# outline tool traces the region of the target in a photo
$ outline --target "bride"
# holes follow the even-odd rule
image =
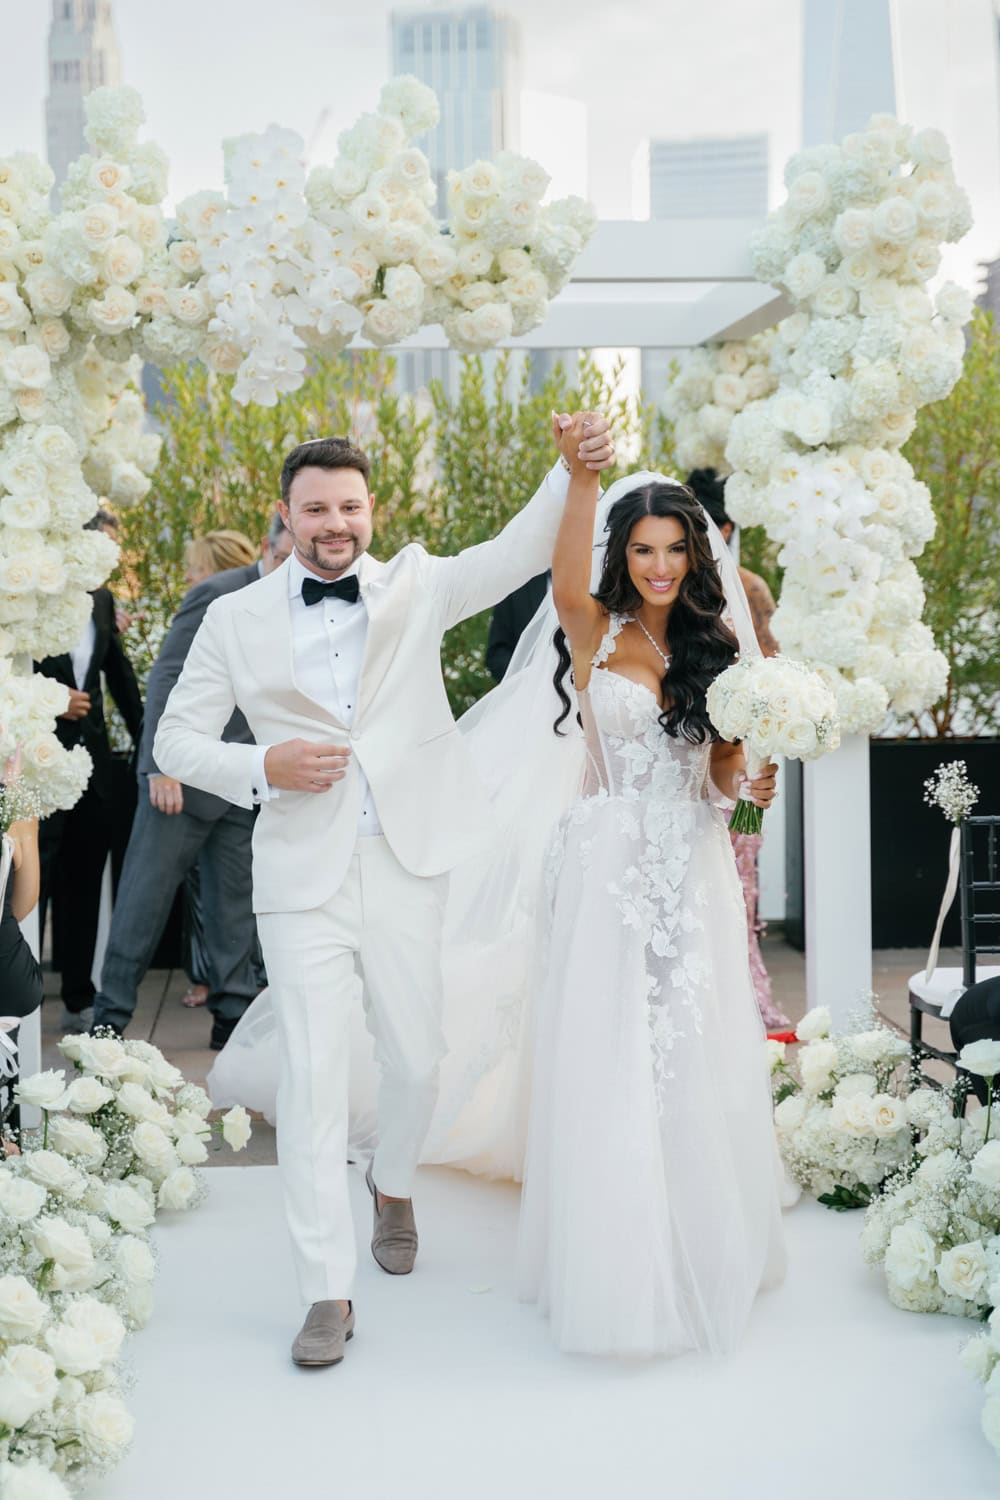
[[[710,802],[710,783],[727,799],[747,794],[764,807],[774,798],[774,765],[747,783],[743,751],[715,737],[707,715],[705,689],[739,654],[704,512],[686,488],[655,476],[636,476],[613,487],[600,580],[591,593],[591,566],[598,481],[573,457],[571,484],[552,564],[563,722],[578,705],[588,761],[584,789],[560,821],[549,855],[547,929],[537,991],[533,1077],[519,1251],[520,1293],[549,1314],[556,1343],[577,1352],[641,1354],[730,1349],[739,1338],[758,1290],[783,1274],[780,1191],[761,1027],[747,963],[743,899],[723,815]],[[572,705],[562,682],[571,660],[576,702]],[[565,452],[574,455],[580,434],[570,430]]]
[[[763,1039],[746,957],[745,912],[724,818],[709,800],[710,779],[720,796],[737,793],[743,754],[710,736],[704,705],[707,682],[736,656],[760,652],[738,575],[720,534],[685,488],[659,474],[637,473],[618,481],[598,504],[595,476],[575,472],[554,567],[554,592],[564,612],[565,636],[550,597],[524,632],[504,680],[466,714],[459,725],[498,807],[503,841],[452,877],[444,943],[446,1060],[423,1161],[520,1181],[530,1134],[519,1260],[520,1291],[550,1313],[555,1340],[565,1349],[638,1354],[733,1346],[760,1286],[780,1278],[783,1266],[778,1207],[780,1170],[771,1127]],[[274,1119],[274,1018],[267,990],[243,1017],[208,1079],[215,1105],[242,1103]],[[375,1148],[376,1070],[359,1003],[351,1056],[351,1152],[360,1160]],[[556,427],[556,438],[572,469],[580,433]],[[772,767],[752,789],[763,805],[774,795]],[[570,640],[579,714],[566,692]]]

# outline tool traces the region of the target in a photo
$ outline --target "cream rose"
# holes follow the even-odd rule
[[[51,364],[48,354],[39,345],[25,344],[9,350],[3,361],[3,373],[9,385],[16,391],[42,391],[51,381]]]
[[[850,1136],[863,1137],[872,1134],[871,1100],[863,1094],[839,1095],[834,1098],[831,1108],[830,1121],[832,1128]]]
[[[32,273],[25,278],[24,287],[33,310],[38,317],[60,317],[71,306],[74,290],[74,284],[70,279],[51,270],[43,268]]]
[[[36,331],[40,347],[46,352],[50,359],[59,359],[69,350],[71,343],[71,335],[65,324],[59,318],[45,318],[36,323]]]
[[[77,214],[77,224],[82,240],[89,251],[103,251],[115,236],[119,226],[119,217],[117,211],[110,204],[100,202],[89,205]]]
[[[91,321],[99,332],[112,336],[123,332],[132,326],[137,312],[136,298],[122,286],[109,286],[99,297],[90,302],[88,311]]]
[[[185,326],[196,326],[208,320],[212,310],[203,292],[198,285],[168,290],[167,297],[169,307],[174,317]]]
[[[937,1266],[938,1281],[943,1291],[948,1295],[960,1297],[975,1303],[984,1291],[988,1280],[988,1265],[984,1248],[979,1240],[958,1245],[943,1253]]]
[[[104,253],[103,262],[103,270],[106,281],[123,287],[134,281],[143,268],[144,256],[141,247],[128,235],[116,235],[109,243]]]
[[[197,244],[192,241],[184,240],[171,242],[168,248],[168,254],[172,262],[188,281],[198,274],[201,269],[201,255]]]
[[[870,1113],[871,1127],[875,1135],[881,1138],[891,1137],[907,1127],[905,1102],[889,1094],[878,1094],[870,1102]]]

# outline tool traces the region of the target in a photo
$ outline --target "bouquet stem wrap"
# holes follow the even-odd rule
[[[764,810],[750,799],[749,782],[759,775],[768,762],[767,758],[755,753],[748,748],[746,752],[746,780],[741,787],[734,811],[730,820],[729,827],[734,832],[755,835],[762,833]]]

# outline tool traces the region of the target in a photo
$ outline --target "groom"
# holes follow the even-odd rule
[[[374,1202],[373,1256],[390,1275],[412,1271],[418,1240],[409,1193],[435,1103],[439,1063],[446,1049],[442,1031],[441,931],[449,870],[476,853],[493,830],[493,812],[451,715],[441,671],[440,646],[446,629],[492,605],[548,566],[568,486],[568,469],[558,464],[499,537],[451,557],[433,557],[414,542],[385,564],[369,556],[373,508],[367,456],[344,439],[322,438],[293,448],[282,467],[280,512],[295,545],[288,563],[260,581],[211,603],[160,721],[153,752],[163,773],[247,808],[262,804],[254,835],[254,906],[278,1024],[277,1147],[299,1288],[307,1316],[291,1352],[298,1365],[338,1364],[354,1328],[352,1293],[356,1255],[347,1183],[349,1014],[358,970],[380,1070],[377,1152],[366,1177]],[[615,461],[607,420],[593,415],[579,453],[597,470]],[[236,708],[243,712],[256,744],[222,743],[221,733]]]

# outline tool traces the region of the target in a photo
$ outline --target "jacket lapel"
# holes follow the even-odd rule
[[[401,578],[398,571],[365,554],[359,568],[359,582],[368,617],[366,648],[360,677],[356,723],[368,709],[391,663],[400,632],[405,623],[412,585],[412,575]]]
[[[288,591],[288,562],[239,593],[242,610],[237,630],[248,671],[262,695],[292,713],[313,718],[319,716],[342,728],[346,728],[327,708],[299,690],[295,682],[292,635]]]

